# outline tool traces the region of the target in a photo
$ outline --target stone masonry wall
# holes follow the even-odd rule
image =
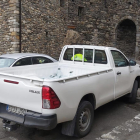
[[[78,31],[83,39],[84,40],[78,44],[92,44],[100,46],[110,46],[120,48],[128,57],[131,56],[138,59],[139,55],[140,43],[140,36],[139,32],[140,26],[139,28],[140,12],[139,8],[140,4],[140,1],[134,0],[87,0],[83,1],[79,0],[75,0],[73,1],[69,0],[69,2],[68,23],[75,26],[75,31]],[[128,19],[132,21],[136,27],[136,32],[130,31],[129,29],[129,34],[126,35],[125,30],[124,31],[125,37],[123,38],[127,39],[124,41],[128,43],[126,44],[121,43],[121,41],[118,45],[117,40],[117,30],[118,26],[122,21]],[[79,17],[78,12],[79,7],[83,7],[84,11]],[[129,35],[131,36],[131,33],[133,37],[128,37]]]
[[[123,46],[123,47],[122,51],[129,57],[137,59],[139,59],[140,39],[139,33],[140,33],[139,27],[140,23],[139,24],[140,10],[139,12],[140,1],[134,0],[117,0],[113,2],[115,3],[111,3],[111,1],[112,0],[108,1],[108,9],[109,17],[111,17],[110,28],[110,29],[112,32],[112,40],[111,40],[114,46],[115,47],[119,48]],[[124,28],[124,36],[121,38],[126,40],[124,45],[123,43],[118,46],[117,41],[117,35],[118,37],[117,31],[119,27],[120,23],[124,21],[125,23],[126,19],[128,23],[130,19],[132,23],[132,24],[127,23],[129,24],[130,28],[128,30],[127,27],[128,25],[126,24]],[[127,33],[127,37],[126,35]],[[130,26],[131,25],[133,26]],[[134,54],[136,55],[133,55]]]
[[[110,21],[106,20],[108,19],[108,14],[106,10],[105,3],[103,0],[86,0],[84,1],[76,0],[73,2],[72,2],[69,0],[69,6],[68,19],[68,23],[73,25],[75,26],[75,30],[79,32],[81,35],[83,39],[82,44],[86,44],[101,45],[109,45],[110,41],[109,42],[110,38],[109,32],[108,25]],[[83,12],[79,16],[78,14],[80,10],[80,6],[81,7],[83,8]]]
[[[7,53],[14,53],[19,52],[20,48],[19,43],[20,38],[19,35],[19,1],[17,0],[0,0],[0,54]]]
[[[35,52],[47,54],[57,59],[59,57],[65,34],[65,28],[64,24],[65,24],[64,20],[66,20],[67,10],[67,3],[65,2],[63,9],[61,9],[59,0],[35,0],[37,1],[31,0],[22,0],[22,25],[21,23],[22,28],[21,33],[22,31],[22,52]],[[65,9],[66,6],[66,11]]]
[[[123,20],[125,21],[121,21],[123,22],[119,24],[116,30],[116,35],[117,33],[116,40],[116,47],[121,50],[125,52],[125,53],[129,58],[133,59],[135,58],[135,54],[136,40],[136,27],[134,23],[135,22],[133,22],[130,20]]]
[[[140,59],[139,51],[140,47],[140,12],[139,8],[140,4],[140,1],[136,0],[35,0],[21,0],[21,52],[35,52],[47,54],[57,59],[63,46],[67,44],[89,44],[101,46],[110,46],[119,48],[129,57]],[[2,0],[0,3],[0,42],[0,53],[12,52],[20,50],[19,43],[19,38],[18,34],[19,29],[18,16],[19,18],[18,0]],[[126,25],[123,31],[119,25],[124,21],[129,21],[133,22],[132,29],[133,30],[129,30]],[[124,39],[122,42],[122,38]]]

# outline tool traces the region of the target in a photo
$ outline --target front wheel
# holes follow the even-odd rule
[[[131,103],[135,103],[136,101],[137,95],[138,85],[138,81],[136,79],[133,85],[133,88],[130,94],[130,97],[128,97],[128,102]]]
[[[86,101],[82,101],[79,106],[77,112],[76,116],[75,131],[75,136],[79,138],[82,137],[86,136],[90,131],[92,127],[94,114],[94,110],[92,104],[90,102]]]

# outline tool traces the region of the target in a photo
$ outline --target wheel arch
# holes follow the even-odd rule
[[[96,106],[96,99],[94,94],[92,93],[87,93],[89,94],[84,95],[80,101],[79,105],[82,101],[89,101],[92,105],[95,110]]]
[[[73,120],[63,123],[61,133],[62,131],[62,134],[69,136],[74,136],[75,134],[75,129],[76,117],[76,113],[73,119]],[[96,108],[96,99],[94,94],[93,93],[89,93],[85,95],[81,98],[81,99],[78,106],[79,108],[80,103],[83,101],[88,101],[92,104],[94,109]],[[77,114],[77,111],[76,112]]]
[[[138,88],[140,88],[140,76],[138,76],[134,79],[138,81]]]

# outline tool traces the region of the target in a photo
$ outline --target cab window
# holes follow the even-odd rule
[[[83,60],[85,61],[83,62],[92,63],[93,61],[93,49],[85,49],[84,52],[84,59],[83,58],[83,48],[75,48],[74,50],[74,59],[73,57],[73,48],[69,48],[65,51],[63,59],[65,60],[72,61],[73,61],[73,58],[74,60],[74,61],[78,62],[82,62]]]
[[[74,60],[75,61],[82,62],[83,56],[83,49],[81,48],[75,48],[74,50],[74,59],[73,57],[73,48],[68,48],[65,52],[63,60],[64,58],[64,60],[73,61],[73,58]]]
[[[127,60],[122,53],[118,52],[120,51],[111,50],[112,55],[114,60],[115,66],[116,67],[124,67],[128,66],[128,61]]]
[[[9,67],[15,62],[13,61],[17,61],[15,59],[7,58],[0,58],[0,68]]]
[[[74,61],[81,62],[82,62],[83,58],[83,48],[75,48],[74,59]],[[70,59],[73,60],[73,57]],[[83,60],[86,61],[86,60],[87,59]]]
[[[69,61],[73,61],[71,59],[73,56],[73,48],[68,48],[65,52],[63,59]]]
[[[52,63],[53,61],[45,57],[32,57],[32,63],[35,64],[41,64],[48,63]]]
[[[31,58],[32,57],[27,57],[29,58],[24,58],[17,61],[14,65],[14,67],[17,66],[32,65]]]
[[[84,52],[84,58],[85,58],[87,63],[92,63],[93,61],[93,49],[85,49]]]
[[[94,61],[94,63],[101,64],[107,64],[107,58],[106,54],[104,50],[95,50]]]

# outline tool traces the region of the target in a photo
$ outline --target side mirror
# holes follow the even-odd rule
[[[136,61],[130,59],[129,62],[129,66],[135,66],[136,65]]]

